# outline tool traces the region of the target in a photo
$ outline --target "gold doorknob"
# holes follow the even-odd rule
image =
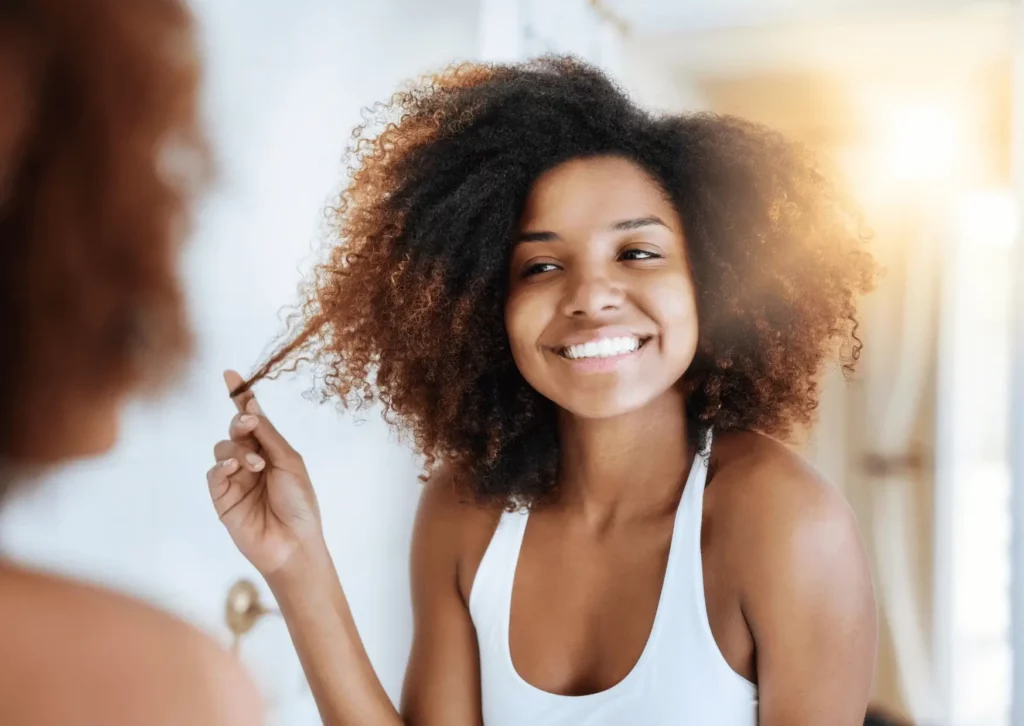
[[[251,630],[260,619],[265,615],[279,612],[263,605],[260,599],[258,589],[250,580],[240,579],[233,584],[229,590],[225,605],[225,621],[233,636],[233,650],[237,652],[242,637]]]

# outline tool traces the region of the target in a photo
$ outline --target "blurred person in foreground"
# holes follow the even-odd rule
[[[851,512],[839,493],[779,440],[811,420],[817,401],[816,375],[837,350],[848,369],[857,359],[856,300],[871,287],[875,269],[857,216],[808,153],[769,130],[743,120],[705,115],[653,116],[638,108],[598,70],[570,58],[547,58],[519,65],[460,65],[399,92],[356,134],[354,176],[336,206],[337,239],[311,280],[298,326],[250,381],[227,374],[238,410],[207,477],[214,505],[236,544],[267,579],[288,623],[325,723],[436,726],[862,725],[875,660],[875,608],[866,556]],[[404,427],[425,457],[427,482],[412,540],[414,635],[400,713],[390,703],[365,652],[323,537],[317,503],[302,457],[260,409],[250,388],[255,379],[312,360],[323,395],[356,407],[381,400],[389,420]]]
[[[197,122],[198,67],[190,14],[179,0],[3,0],[0,5],[0,314],[4,351],[0,358],[0,488],[28,487],[36,473],[72,459],[103,454],[116,442],[120,410],[133,392],[160,390],[187,356],[190,344],[176,267],[193,197],[208,177],[207,152]],[[19,726],[246,725],[263,723],[259,696],[238,662],[196,630],[141,603],[98,588],[23,568],[0,558],[0,722]]]

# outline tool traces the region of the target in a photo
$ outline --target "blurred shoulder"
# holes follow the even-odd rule
[[[256,688],[238,661],[194,628],[143,603],[100,588],[7,565],[0,565],[0,637],[5,655],[0,661],[0,712],[18,715],[17,722],[26,726],[44,726],[79,723],[130,724],[147,723],[156,726],[186,723],[202,726],[228,726],[263,723],[263,707]]]

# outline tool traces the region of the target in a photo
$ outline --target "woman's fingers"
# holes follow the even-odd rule
[[[237,487],[233,487],[230,478],[239,468],[239,462],[233,458],[229,458],[214,465],[207,473],[207,478],[210,494],[218,516],[221,517],[235,505],[244,494],[240,494]]]
[[[301,458],[298,454],[262,412],[255,398],[251,398],[247,405],[247,416],[256,416],[257,420],[252,432],[262,451],[274,465],[287,469],[292,468],[288,465],[301,464]]]
[[[259,445],[253,434],[253,432],[259,422],[258,416],[248,413],[239,413],[232,418],[229,427],[229,437],[234,441],[241,443],[249,443],[252,449],[257,449]]]
[[[238,505],[257,489],[259,481],[259,473],[265,469],[266,463],[262,457],[235,441],[221,441],[213,448],[218,462],[207,472],[207,477],[210,494],[219,518],[224,519]]]
[[[224,380],[230,394],[237,390],[245,381],[238,372],[233,370],[226,370],[223,374]],[[254,395],[251,390],[232,397],[232,399],[240,413],[246,411],[246,404]]]
[[[225,462],[231,459],[235,460],[241,468],[250,472],[260,472],[266,467],[266,460],[250,447],[236,441],[225,440],[217,443],[214,448],[214,457],[219,462]]]
[[[239,412],[236,423],[233,419],[231,433],[231,438],[237,441],[244,440],[245,434],[252,435],[272,464],[288,469],[292,465],[301,464],[301,458],[282,435],[276,429],[263,412],[253,392],[249,390],[232,398]],[[232,370],[226,370],[224,374],[224,381],[230,393],[234,391],[245,382],[239,373]]]

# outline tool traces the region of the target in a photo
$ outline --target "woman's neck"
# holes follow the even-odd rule
[[[674,510],[678,502],[681,484],[689,469],[694,455],[688,437],[684,398],[681,392],[673,389],[641,409],[611,419],[581,419],[563,411],[559,423],[562,458],[559,476],[559,505],[581,514],[596,525],[606,525],[614,521],[647,517]]]

